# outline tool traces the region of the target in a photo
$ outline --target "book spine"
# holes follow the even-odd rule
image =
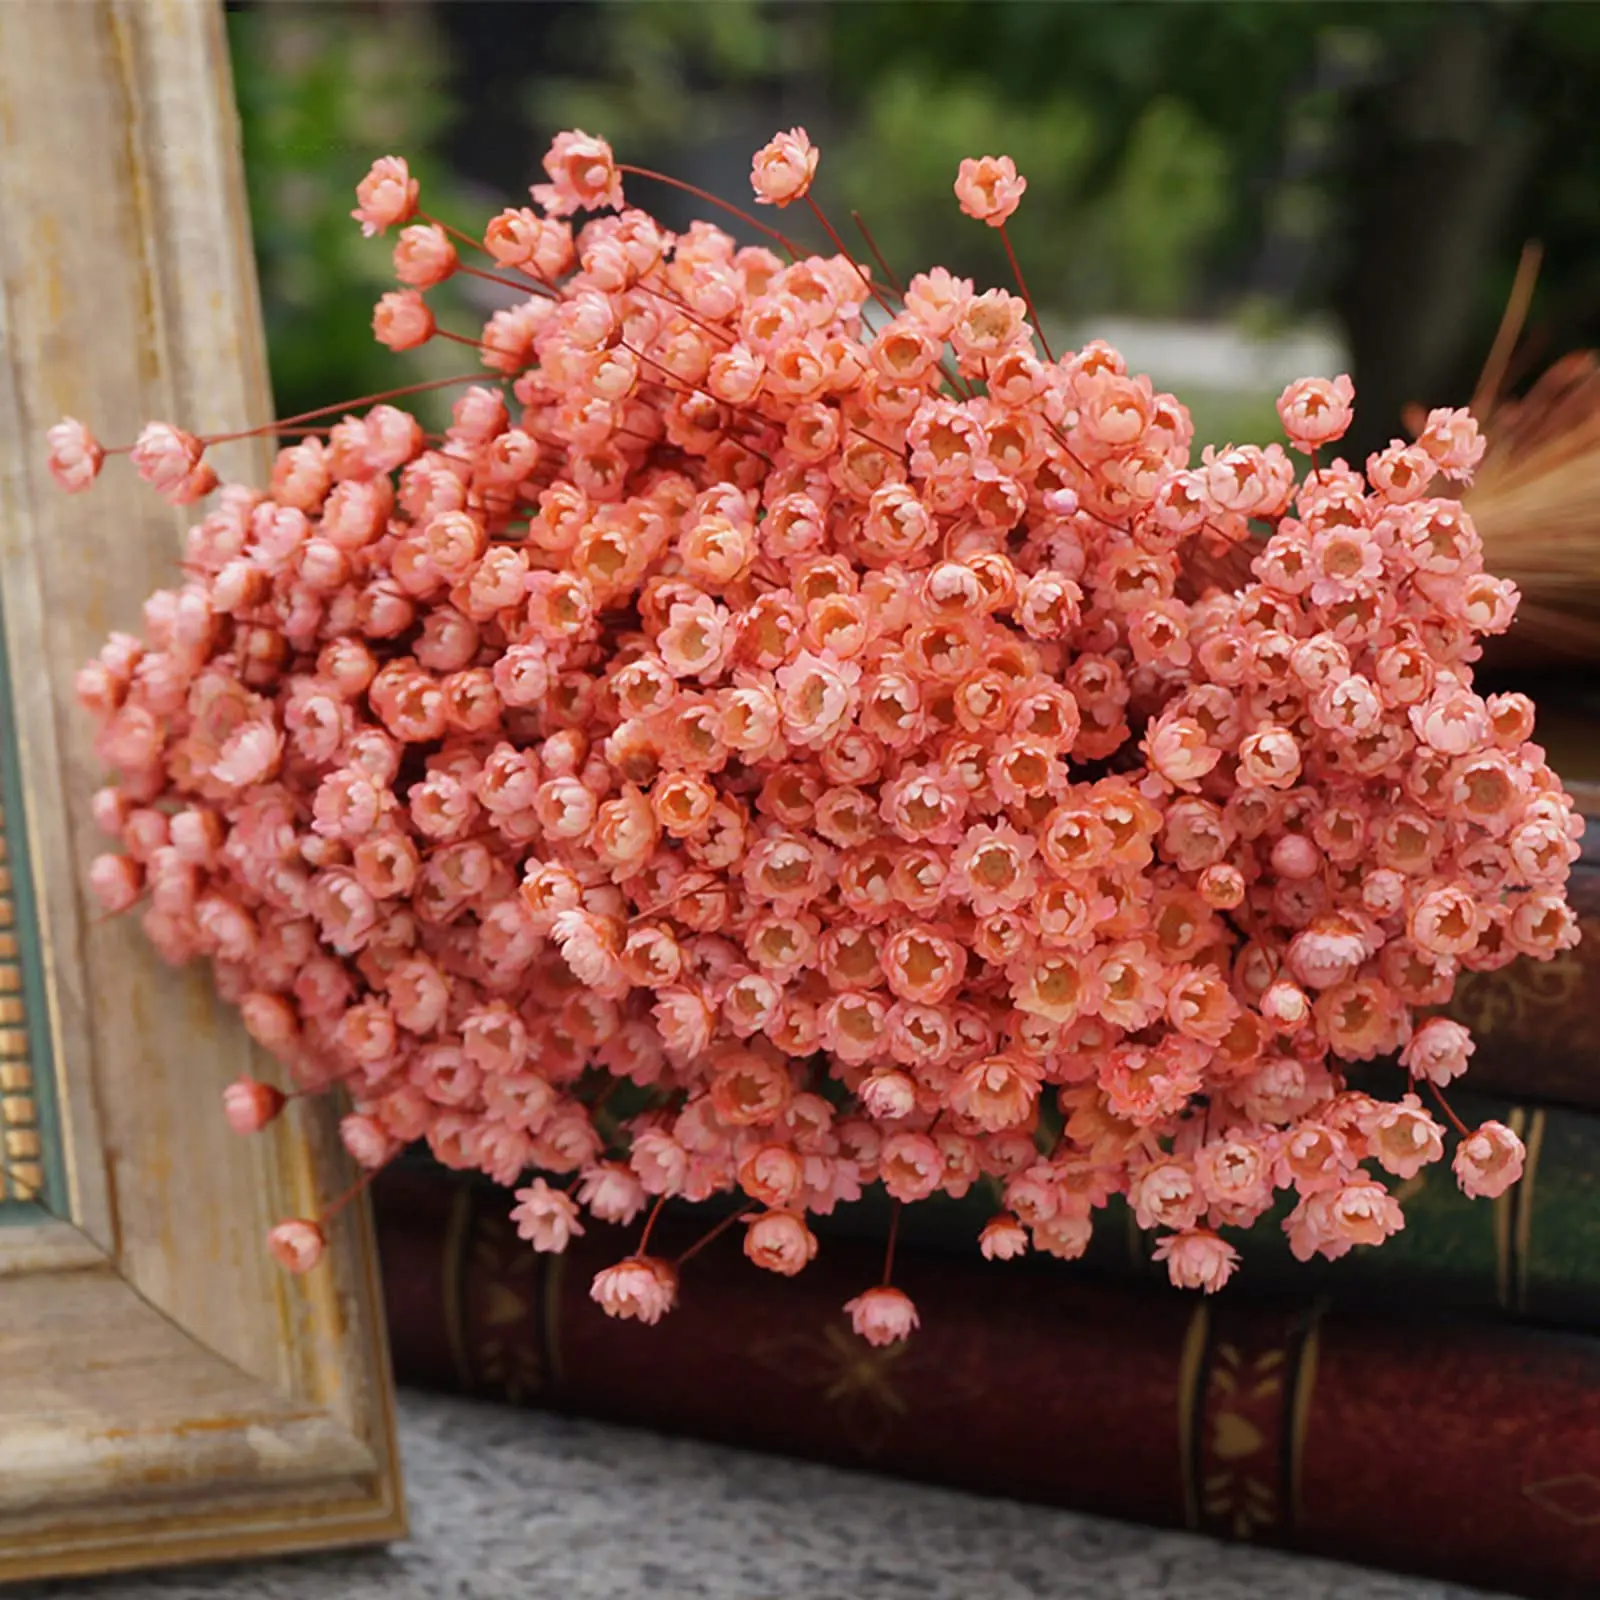
[[[864,1241],[833,1240],[796,1280],[776,1279],[745,1262],[736,1237],[719,1237],[684,1269],[682,1303],[655,1329],[608,1319],[588,1297],[592,1273],[628,1252],[633,1234],[593,1225],[565,1257],[540,1257],[514,1236],[503,1193],[441,1174],[393,1169],[374,1188],[397,1380],[958,1486],[1446,1577],[1556,1600],[1592,1600],[1600,1567],[1600,1341],[1524,1327],[1369,1318],[1318,1302],[1258,1302],[1230,1292],[1213,1300],[903,1250],[895,1277],[917,1303],[923,1325],[909,1343],[876,1351],[851,1335],[841,1305],[879,1274],[882,1251]],[[681,1251],[705,1226],[664,1219],[655,1233],[662,1254]]]
[[[1405,1228],[1379,1248],[1358,1248],[1337,1262],[1293,1259],[1280,1225],[1294,1198],[1283,1195],[1276,1211],[1248,1230],[1228,1233],[1242,1254],[1239,1282],[1246,1292],[1335,1293],[1343,1301],[1376,1303],[1387,1309],[1444,1310],[1503,1316],[1600,1331],[1600,1117],[1458,1094],[1451,1100],[1471,1125],[1490,1117],[1504,1121],[1526,1141],[1527,1157],[1523,1179],[1494,1202],[1462,1194],[1446,1161],[1405,1182],[1390,1182],[1404,1209]],[[941,1195],[902,1211],[899,1237],[911,1247],[969,1258],[975,1256],[978,1233],[1000,1205],[997,1187],[985,1182],[957,1201]],[[1043,1271],[1098,1274],[1135,1281],[1165,1281],[1166,1267],[1151,1259],[1157,1235],[1140,1231],[1125,1203],[1116,1199],[1095,1217],[1094,1235],[1083,1267],[1041,1261]],[[876,1187],[857,1202],[811,1222],[823,1240],[849,1238],[879,1243],[886,1239],[891,1203]]]
[[[1448,1012],[1471,1029],[1478,1043],[1468,1080],[1478,1090],[1516,1100],[1600,1111],[1600,1015],[1592,1000],[1600,988],[1600,821],[1590,817],[1584,857],[1575,865],[1568,887],[1569,900],[1580,921],[1580,944],[1546,963],[1521,959],[1493,973],[1463,972]]]

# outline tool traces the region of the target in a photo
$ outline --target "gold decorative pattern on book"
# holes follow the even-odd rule
[[[31,1057],[13,889],[11,855],[6,833],[4,805],[0,805],[0,1157],[0,1201],[34,1201],[44,1189],[42,1134]]]
[[[1521,1492],[1542,1510],[1573,1526],[1589,1526],[1600,1524],[1600,1480],[1591,1474],[1580,1472],[1526,1485]]]

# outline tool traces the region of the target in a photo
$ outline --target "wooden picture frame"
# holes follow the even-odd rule
[[[225,1126],[219,1092],[242,1071],[273,1076],[203,971],[164,968],[132,918],[103,919],[84,896],[86,863],[102,848],[89,809],[99,776],[88,719],[74,706],[73,675],[113,628],[137,630],[144,596],[175,581],[187,513],[173,511],[116,462],[88,495],[64,496],[44,470],[44,430],[64,412],[80,416],[105,440],[128,440],[152,416],[203,431],[237,431],[272,415],[221,5],[205,0],[11,0],[0,9],[0,583],[5,650],[0,695],[0,1154],[7,1177],[0,1195],[0,1581],[385,1540],[405,1532],[388,1362],[370,1221],[364,1206],[347,1206],[331,1229],[327,1262],[303,1279],[284,1275],[263,1248],[273,1221],[313,1213],[351,1178],[330,1112],[298,1104],[266,1134],[242,1141]],[[223,476],[264,482],[267,453],[258,442],[215,450]]]

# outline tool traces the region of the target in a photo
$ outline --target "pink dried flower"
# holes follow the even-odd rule
[[[811,144],[803,128],[796,127],[785,133],[779,133],[755,154],[752,166],[751,180],[758,202],[782,207],[808,193],[817,169],[820,154]]]
[[[1458,1145],[1452,1164],[1459,1186],[1466,1195],[1477,1198],[1497,1198],[1522,1176],[1525,1160],[1525,1147],[1516,1133],[1498,1121],[1488,1119]]]
[[[980,1249],[985,1258],[991,1260],[1011,1260],[1026,1254],[1029,1248],[1029,1238],[1026,1230],[1015,1216],[1003,1212],[986,1223],[980,1235]]]
[[[597,1273],[591,1288],[591,1297],[609,1316],[637,1320],[652,1326],[674,1307],[677,1296],[677,1273],[670,1263],[656,1258],[632,1257]]]
[[[64,491],[71,493],[83,492],[91,485],[101,470],[105,452],[83,424],[74,418],[65,417],[46,432],[49,449],[48,465],[53,478]]]
[[[986,157],[966,158],[961,162],[954,188],[961,209],[964,213],[993,227],[1002,227],[1016,209],[1027,186],[1027,180],[1019,175],[1009,156]]]
[[[551,184],[534,186],[532,196],[553,216],[566,216],[576,211],[623,207],[622,183],[609,144],[580,130],[569,130],[557,135],[542,162]]]
[[[1347,1063],[1399,1053],[1417,1084],[1448,1085],[1469,1063],[1471,1039],[1435,1014],[1463,970],[1552,957],[1578,937],[1565,895],[1579,819],[1533,741],[1532,704],[1473,684],[1478,641],[1511,621],[1516,589],[1483,570],[1483,543],[1457,502],[1429,494],[1440,471],[1460,481],[1482,439],[1464,413],[1434,413],[1417,443],[1298,474],[1279,446],[1208,447],[1195,466],[1192,422],[1099,340],[1043,356],[1025,297],[928,270],[910,281],[902,312],[869,317],[864,275],[843,255],[784,260],[704,222],[672,234],[624,203],[609,148],[579,131],[563,134],[534,203],[487,223],[484,246],[527,292],[495,310],[476,343],[488,376],[458,399],[441,437],[394,404],[361,407],[280,451],[263,492],[229,485],[187,539],[176,585],[143,605],[143,637],[117,633],[78,673],[97,757],[116,773],[91,804],[120,853],[93,863],[88,886],[109,911],[138,909],[155,949],[170,961],[211,960],[218,989],[305,1091],[339,1091],[347,1146],[364,1165],[423,1138],[439,1159],[517,1190],[518,1231],[559,1250],[579,1228],[581,1203],[600,1219],[635,1219],[648,1198],[741,1193],[766,1209],[744,1229],[747,1252],[783,1274],[810,1260],[810,1222],[878,1183],[901,1204],[1000,1185],[979,1249],[1085,1254],[1095,1215],[1115,1195],[1170,1233],[1160,1250],[1177,1282],[1215,1287],[1233,1269],[1217,1229],[1251,1227],[1281,1186],[1300,1198],[1286,1224],[1291,1252],[1334,1257],[1383,1241],[1402,1220],[1370,1168],[1406,1181],[1443,1154],[1443,1128],[1408,1094],[1396,1104],[1342,1089]],[[369,231],[402,225],[375,331],[396,349],[434,334],[421,291],[456,269],[401,162],[380,162],[360,194]],[[170,500],[187,503],[215,487],[199,438],[153,423],[132,451],[136,466]],[[1350,421],[1348,380],[1290,386],[1279,406],[1290,443],[1312,454]],[[638,1257],[597,1284],[609,1311],[654,1318],[676,1295],[670,1271]],[[762,201],[781,205],[810,191],[815,151],[790,132],[754,162]],[[999,226],[1024,186],[1003,158],[968,162],[958,183],[963,207]],[[1486,1192],[1510,1179],[1513,1147],[1484,1129],[1456,1155],[1462,1186]],[[51,470],[75,490],[94,477],[100,454],[79,424],[51,434]],[[874,1339],[910,1331],[915,1313],[884,1287],[851,1302],[855,1322]],[[234,1085],[229,1114],[256,1126],[275,1108],[264,1086]],[[1236,544],[1251,571],[1221,582],[1209,562]]]
[[[439,224],[418,224],[403,230],[394,248],[393,261],[396,278],[411,289],[424,290],[435,287],[450,277],[458,266],[458,255],[454,245]]]
[[[540,1252],[563,1253],[573,1236],[584,1234],[576,1203],[565,1192],[551,1188],[543,1178],[536,1178],[530,1185],[515,1192],[516,1205],[510,1214],[519,1235]]]
[[[744,1244],[745,1253],[753,1263],[767,1270],[791,1277],[802,1270],[816,1254],[818,1246],[816,1238],[806,1225],[802,1215],[792,1211],[770,1210],[748,1220]]]
[[[397,353],[421,346],[432,337],[435,327],[433,313],[415,289],[388,292],[378,301],[373,320],[373,333],[378,341]]]
[[[130,454],[130,459],[141,478],[165,498],[184,493],[192,475],[200,468],[203,445],[199,439],[164,422],[150,422],[141,432]]]
[[[310,1271],[321,1261],[327,1241],[322,1230],[315,1222],[302,1219],[295,1219],[278,1223],[268,1232],[267,1241],[270,1252],[284,1269],[295,1274],[303,1274]]]
[[[1308,378],[1295,381],[1285,388],[1276,403],[1279,416],[1292,445],[1308,454],[1340,438],[1348,429],[1353,417],[1354,385],[1347,374],[1334,379]]]
[[[845,1304],[844,1310],[851,1318],[853,1331],[873,1346],[884,1347],[907,1339],[920,1323],[914,1303],[903,1291],[885,1285],[869,1289]]]
[[[1233,1274],[1238,1262],[1238,1252],[1215,1233],[1205,1228],[1165,1235],[1158,1241],[1152,1258],[1166,1263],[1172,1283],[1181,1289],[1200,1289],[1209,1295],[1221,1289]]]
[[[246,1077],[242,1077],[225,1088],[223,1095],[224,1112],[230,1126],[237,1134],[246,1135],[260,1132],[278,1117],[285,1103],[285,1097],[281,1091],[266,1083]]]
[[[358,206],[350,215],[362,224],[363,235],[370,237],[409,220],[415,214],[419,188],[417,181],[410,177],[408,165],[403,158],[387,156],[376,161],[357,187]]]

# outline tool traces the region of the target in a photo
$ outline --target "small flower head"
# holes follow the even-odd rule
[[[662,1259],[634,1256],[596,1273],[591,1288],[591,1297],[609,1316],[637,1320],[652,1326],[675,1306],[677,1295],[677,1272],[670,1263]]]
[[[532,188],[533,196],[551,216],[562,217],[578,211],[623,207],[622,181],[609,144],[580,130],[568,130],[557,135],[542,162],[552,182]]]
[[[1016,209],[1027,186],[1027,180],[1019,175],[1011,158],[1007,156],[985,158],[966,158],[961,162],[954,188],[961,210],[967,215],[996,228],[1002,227]]]
[[[271,1085],[248,1077],[241,1077],[223,1091],[224,1114],[234,1132],[244,1135],[260,1132],[280,1115],[286,1099],[283,1093]]]
[[[543,1178],[536,1178],[530,1185],[515,1192],[516,1205],[510,1214],[519,1236],[541,1252],[562,1253],[573,1237],[584,1233],[576,1203],[563,1191],[552,1188]]]
[[[362,224],[363,235],[370,237],[409,220],[415,214],[419,189],[417,181],[410,176],[408,166],[403,158],[387,156],[376,161],[357,187],[358,206],[350,215]]]
[[[1353,417],[1354,385],[1347,374],[1334,379],[1308,378],[1297,380],[1286,387],[1276,402],[1278,413],[1290,442],[1295,448],[1308,454],[1342,437],[1349,427]]]
[[[853,1331],[874,1346],[883,1347],[905,1340],[918,1326],[919,1320],[914,1303],[902,1290],[885,1285],[872,1288],[846,1303],[844,1309],[851,1318]]]
[[[1203,1290],[1207,1294],[1214,1293],[1227,1283],[1238,1263],[1238,1251],[1209,1229],[1192,1229],[1187,1231],[1163,1236],[1156,1245],[1153,1259],[1166,1262],[1172,1283],[1178,1288]]]
[[[756,153],[752,166],[751,181],[758,202],[782,207],[807,194],[814,179],[819,159],[819,151],[812,146],[803,128],[798,127],[777,135]]]
[[[1497,1198],[1522,1176],[1525,1160],[1525,1147],[1516,1133],[1499,1121],[1487,1120],[1460,1142],[1451,1163],[1459,1186],[1470,1197]]]
[[[104,460],[104,451],[85,426],[75,418],[65,417],[47,431],[49,469],[58,486],[68,493],[80,493],[87,489],[99,474]]]
[[[386,292],[378,301],[373,318],[373,332],[377,341],[397,353],[415,348],[425,343],[433,336],[435,325],[432,312],[416,289]]]
[[[747,1225],[744,1243],[745,1254],[756,1266],[787,1276],[797,1275],[814,1257],[818,1247],[816,1237],[806,1225],[803,1215],[787,1210],[768,1210],[750,1219]]]
[[[267,1241],[270,1252],[284,1269],[295,1274],[302,1274],[310,1271],[319,1263],[325,1250],[326,1240],[322,1229],[314,1221],[295,1219],[279,1223],[269,1231]]]

